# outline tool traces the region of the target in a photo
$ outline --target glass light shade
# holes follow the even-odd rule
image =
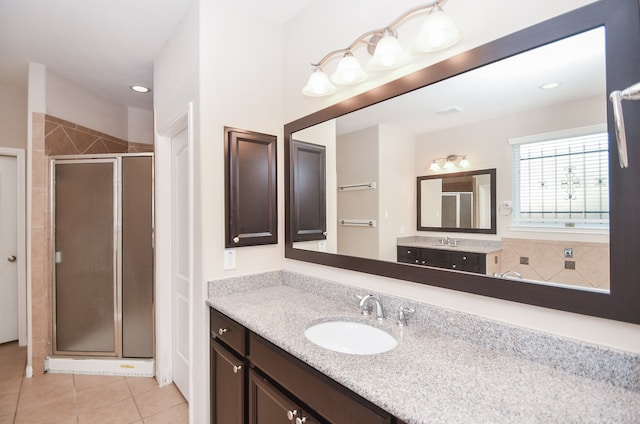
[[[351,54],[347,53],[340,61],[335,72],[331,75],[331,81],[336,84],[345,85],[356,84],[364,81],[367,77],[367,73],[362,68],[358,60]]]
[[[384,36],[377,43],[374,54],[367,64],[368,69],[379,71],[397,68],[407,63],[409,59],[409,55],[405,51],[396,38],[389,32],[385,32]]]
[[[302,91],[304,95],[312,97],[320,97],[332,94],[336,91],[336,87],[330,82],[327,76],[320,68],[316,68],[310,76],[308,81]]]
[[[451,169],[455,168],[455,164],[452,162],[448,160],[447,160],[444,165],[444,169],[450,170]]]
[[[459,163],[459,166],[463,168],[466,168],[470,166],[470,162],[469,161],[466,157],[467,156],[463,156]]]
[[[426,17],[416,38],[415,45],[416,52],[433,52],[445,49],[454,45],[462,39],[461,33],[449,16],[438,7],[436,7]]]
[[[433,160],[429,168],[432,171],[438,171],[440,170],[440,166],[438,164],[436,160]]]

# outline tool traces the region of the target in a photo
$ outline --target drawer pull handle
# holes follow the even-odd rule
[[[237,374],[238,372],[242,370],[242,366],[241,365],[235,366],[234,364],[233,368],[233,372]]]
[[[307,420],[306,417],[301,417],[303,418],[296,418],[296,424],[302,424],[306,423]]]
[[[219,328],[218,333],[221,337],[224,333],[228,332],[228,329],[227,328]]]
[[[290,410],[288,411],[287,412],[287,418],[291,421],[293,421],[298,412],[297,410]]]

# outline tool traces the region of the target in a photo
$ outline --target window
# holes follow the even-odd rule
[[[608,228],[609,218],[609,207],[608,136],[605,126],[595,126],[510,140],[513,152],[514,224],[528,226],[589,227]]]

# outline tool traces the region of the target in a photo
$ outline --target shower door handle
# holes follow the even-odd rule
[[[17,259],[15,255],[10,255],[7,259],[8,261],[12,263],[16,261],[16,259]]]

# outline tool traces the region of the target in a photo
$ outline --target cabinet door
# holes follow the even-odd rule
[[[245,404],[244,400],[245,384],[245,362],[241,360],[213,339],[211,342],[211,420],[212,424],[244,424],[245,420]]]
[[[277,192],[276,169],[276,136],[250,131],[225,127],[226,142],[225,147],[225,195],[226,216],[225,247],[229,248],[254,245],[277,244]]]
[[[316,424],[320,422],[301,409],[298,404],[289,398],[273,386],[265,379],[252,370],[249,374],[249,424],[287,424],[291,423],[298,424]]]
[[[325,147],[301,141],[293,140],[291,155],[291,179],[293,183],[291,192],[292,206],[292,241],[326,240],[326,156]]]

